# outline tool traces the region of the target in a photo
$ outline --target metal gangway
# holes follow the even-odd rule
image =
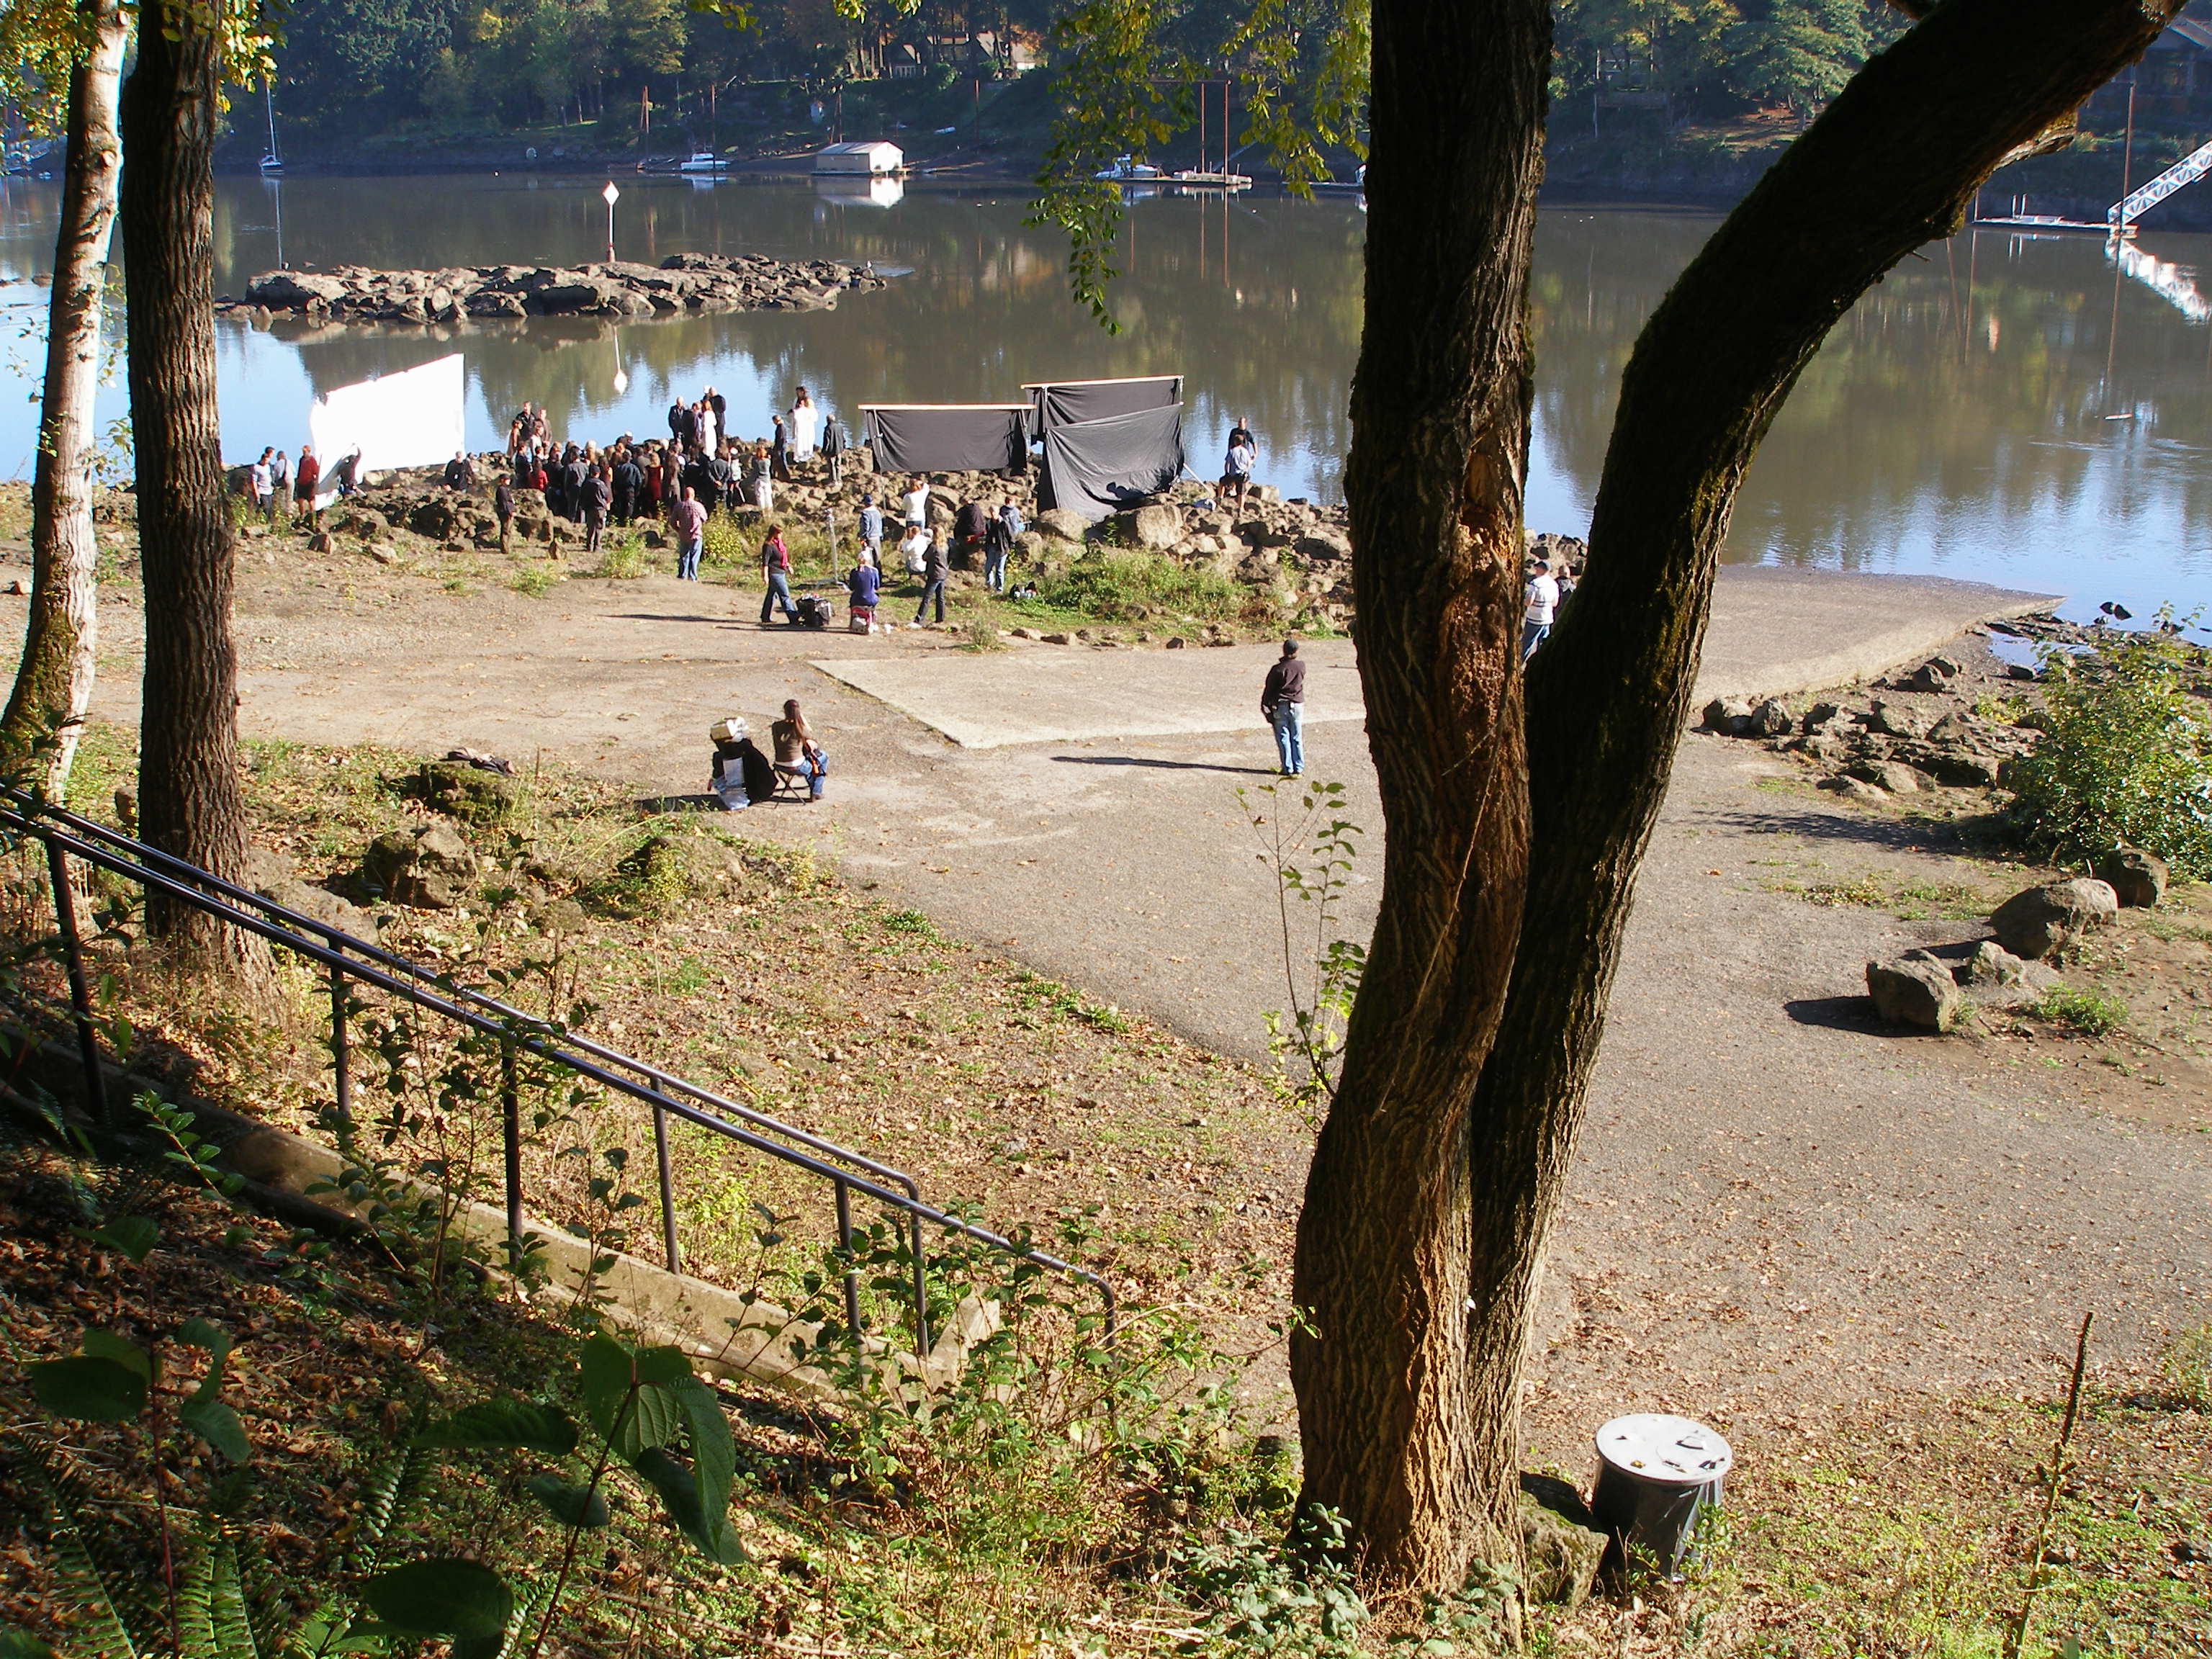
[[[2154,177],[2108,209],[2107,223],[2113,234],[2123,234],[2142,214],[2186,185],[2212,173],[2212,143],[2209,143]]]

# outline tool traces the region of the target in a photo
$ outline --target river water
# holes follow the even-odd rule
[[[822,194],[804,181],[731,180],[711,185],[627,177],[616,215],[618,252],[650,260],[687,251],[868,260],[913,274],[832,310],[614,322],[544,319],[457,331],[218,327],[225,453],[239,461],[270,443],[296,451],[314,395],[459,349],[465,356],[471,447],[495,447],[521,401],[550,405],[556,433],[594,438],[662,431],[670,398],[717,386],[741,434],[762,432],[799,382],[848,417],[862,401],[1009,401],[1025,380],[1176,372],[1185,376],[1191,460],[1205,474],[1237,415],[1261,434],[1261,477],[1291,495],[1338,500],[1360,316],[1364,213],[1352,198],[1149,199],[1132,205],[1112,297],[1123,331],[1109,337],[1066,300],[1062,241],[1024,223],[1022,187],[910,188],[891,206]],[[2212,295],[2212,236],[2151,235],[2127,271],[2092,237],[2022,237],[1984,228],[1923,249],[1853,310],[1801,381],[1750,472],[1734,520],[1730,559],[1962,576],[2064,595],[2077,617],[2111,599],[2146,617],[2163,601],[2212,613],[2212,336],[2195,274]],[[215,221],[218,291],[234,292],[284,258],[309,265],[583,263],[604,253],[603,175],[220,181]],[[1539,381],[1528,515],[1531,527],[1578,533],[1586,528],[1620,368],[1639,326],[1717,221],[1700,212],[1558,208],[1542,214],[1533,301]],[[41,274],[50,270],[57,185],[11,179],[0,191],[0,344],[25,392],[35,393]],[[28,472],[34,404],[0,400],[0,474]],[[124,413],[120,384],[105,393],[104,416]]]

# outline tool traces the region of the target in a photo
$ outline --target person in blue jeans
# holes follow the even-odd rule
[[[784,718],[772,723],[771,732],[776,767],[798,773],[807,781],[810,802],[823,799],[829,767],[825,750],[816,742],[796,700],[787,700],[783,707]]]
[[[1306,665],[1298,654],[1298,641],[1285,638],[1279,661],[1270,668],[1264,684],[1260,709],[1273,728],[1278,747],[1280,773],[1285,776],[1300,776],[1303,772],[1302,718]]]
[[[766,587],[760,612],[760,626],[770,626],[772,608],[780,605],[787,623],[796,624],[799,617],[788,586],[791,561],[779,525],[772,525],[761,552]]]

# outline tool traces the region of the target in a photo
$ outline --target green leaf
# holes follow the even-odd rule
[[[161,1241],[161,1229],[152,1219],[143,1216],[130,1215],[117,1218],[94,1230],[76,1229],[80,1237],[121,1254],[135,1265],[141,1264]]]
[[[658,1346],[638,1351],[635,1356],[635,1374],[641,1383],[673,1385],[692,1376],[690,1361],[680,1349],[672,1346]]]
[[[676,1396],[671,1389],[653,1383],[639,1386],[629,1411],[623,1416],[619,1432],[611,1437],[617,1452],[626,1461],[634,1462],[636,1455],[646,1449],[665,1446],[678,1439],[684,1418]]]
[[[682,1411],[693,1455],[692,1475],[701,1522],[695,1540],[710,1559],[729,1564],[743,1559],[744,1553],[728,1524],[727,1511],[736,1463],[734,1444],[728,1421],[712,1388],[689,1374],[672,1389]]]
[[[40,1406],[53,1415],[71,1421],[124,1423],[136,1419],[146,1406],[149,1377],[142,1370],[109,1358],[87,1354],[31,1364],[27,1370],[33,1394]]]
[[[711,1528],[702,1506],[698,1486],[692,1473],[664,1449],[651,1447],[633,1461],[633,1468],[655,1490],[673,1524],[709,1559],[728,1565],[744,1559],[744,1553],[721,1516]]]
[[[111,1332],[96,1328],[87,1329],[81,1340],[81,1351],[87,1355],[112,1361],[133,1370],[150,1383],[155,1375],[154,1358],[150,1352]]]
[[[603,1437],[612,1438],[616,1416],[629,1390],[633,1376],[633,1356],[628,1348],[604,1333],[592,1335],[581,1345],[579,1355],[581,1388],[587,1414],[594,1427]]]
[[[0,1626],[0,1659],[57,1659],[56,1651],[42,1641],[29,1633],[13,1627]]]
[[[249,1462],[252,1449],[233,1409],[219,1399],[206,1395],[204,1388],[182,1403],[177,1413],[180,1423],[226,1459],[236,1464]]]
[[[178,1340],[208,1352],[214,1362],[210,1375],[216,1376],[234,1348],[234,1342],[227,1331],[204,1318],[194,1317],[185,1322],[177,1331]]]
[[[375,1574],[360,1586],[359,1599],[386,1627],[416,1635],[481,1639],[502,1638],[514,1608],[513,1593],[499,1576],[481,1564],[459,1558],[442,1557],[420,1560]]]
[[[538,1474],[526,1482],[528,1490],[564,1525],[573,1528],[597,1528],[609,1524],[610,1512],[604,1498],[593,1490],[566,1482],[550,1474]]]
[[[555,1407],[510,1397],[479,1401],[464,1407],[443,1420],[428,1426],[417,1437],[422,1444],[448,1449],[524,1449],[555,1457],[574,1452],[577,1443],[576,1427],[567,1415]]]

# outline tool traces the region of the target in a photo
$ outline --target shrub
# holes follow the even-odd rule
[[[613,580],[635,580],[646,574],[646,559],[641,540],[633,531],[607,533],[602,543],[602,562],[599,574],[605,578]]]
[[[1210,570],[1186,567],[1162,556],[1141,551],[1097,550],[1085,555],[1056,575],[1048,575],[1040,583],[1039,601],[1049,606],[1081,611],[1108,619],[1138,619],[1148,607],[1210,620],[1224,620],[1236,615],[1245,595],[1235,582]]]
[[[2046,728],[2035,750],[2009,768],[2015,820],[2032,845],[2063,860],[2087,862],[2123,844],[2145,848],[2164,858],[2179,875],[2212,877],[2212,721],[2203,701],[2191,691],[2198,653],[2168,634],[2153,632],[2118,637],[2094,656],[2081,659],[2056,650],[2046,654]]]
[[[2124,1025],[2130,1012],[2123,1002],[2094,992],[2055,986],[2043,994],[2031,1007],[2030,1012],[2051,1024],[2064,1026],[2087,1036],[2103,1036]]]

